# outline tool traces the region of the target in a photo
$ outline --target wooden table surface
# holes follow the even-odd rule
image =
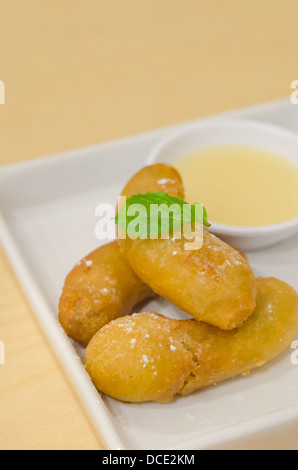
[[[297,78],[298,14],[298,0],[107,0],[0,0],[0,80],[5,81],[6,105],[0,105],[0,165],[17,162],[121,137],[231,109],[289,96],[291,82]],[[0,366],[0,449],[102,449],[101,444],[40,329],[2,249],[0,255],[0,339],[6,346],[6,364]]]

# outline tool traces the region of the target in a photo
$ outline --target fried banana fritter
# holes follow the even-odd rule
[[[119,317],[130,313],[136,304],[155,294],[135,274],[120,251],[116,241],[99,248],[81,261],[75,266],[66,279],[59,305],[59,320],[68,336],[81,343],[88,343],[94,334],[107,323]]]
[[[120,247],[137,276],[155,292],[173,303],[196,319],[203,321],[227,330],[239,327],[249,316],[254,310],[256,303],[256,281],[253,273],[246,259],[237,251],[209,232],[205,228],[203,246],[197,250],[185,250],[185,239],[141,239],[133,240],[128,237],[124,240],[119,240]],[[127,197],[139,193],[153,192],[158,190],[183,198],[183,185],[179,174],[172,166],[163,164],[157,164],[144,168],[131,178],[121,194]]]
[[[140,402],[145,401],[170,402],[176,394],[184,395],[201,388],[250,371],[263,365],[277,356],[288,347],[298,332],[298,295],[292,288],[283,282],[272,278],[258,280],[257,306],[254,312],[241,328],[231,331],[223,331],[213,326],[193,320],[176,321],[153,313],[137,314],[116,320],[103,327],[93,338],[87,348],[85,360],[87,369],[97,389],[119,400],[130,402]]]

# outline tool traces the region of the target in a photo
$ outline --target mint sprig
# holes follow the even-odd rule
[[[188,224],[197,223],[209,227],[210,225],[208,221],[206,208],[200,204],[190,204],[178,198],[163,192],[150,193],[133,195],[126,200],[126,204],[121,208],[114,221],[118,226],[119,230],[125,231],[130,236],[137,234],[139,238],[156,238],[165,231],[171,232],[181,226]]]

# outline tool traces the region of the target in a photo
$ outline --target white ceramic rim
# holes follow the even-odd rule
[[[273,131],[283,137],[296,141],[297,147],[297,157],[298,155],[298,136],[294,133],[276,125],[267,124],[259,121],[226,119],[224,120],[215,119],[211,121],[203,123],[196,123],[188,125],[179,130],[173,132],[157,143],[151,151],[146,162],[147,166],[160,162],[156,161],[161,151],[169,144],[181,137],[186,135],[196,129],[208,129],[219,125],[223,127],[247,128],[268,131]],[[298,226],[298,217],[281,223],[261,226],[238,226],[222,224],[209,221],[212,227],[212,230],[216,233],[218,232],[224,235],[248,237],[261,234],[263,235],[281,232]],[[283,155],[285,158],[289,159],[289,156]],[[298,165],[298,157],[297,159],[297,167]]]

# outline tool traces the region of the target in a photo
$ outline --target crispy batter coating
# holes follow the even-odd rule
[[[67,335],[76,341],[87,344],[95,333],[108,322],[120,316],[129,314],[135,305],[149,297],[154,296],[154,292],[137,277],[124,256],[120,251],[116,241],[97,249],[75,266],[66,279],[59,305],[59,320]],[[155,171],[151,172],[150,176],[145,172],[146,181],[153,187],[153,191],[158,190],[163,191],[165,187],[174,196],[184,197],[183,187],[180,175],[172,166],[166,166],[163,173],[166,180],[158,182],[159,165],[156,165]],[[143,183],[141,177],[136,177],[136,182],[133,177],[130,183],[136,192],[143,192]],[[126,193],[129,194],[129,187]]]
[[[213,326],[193,320],[176,321],[154,313],[136,314],[113,321],[98,331],[87,347],[85,360],[87,369],[96,387],[101,391],[119,400],[131,402],[153,401],[160,402],[170,402],[176,394],[184,395],[196,390],[240,374],[245,374],[253,369],[261,366],[274,358],[287,348],[298,332],[298,297],[296,292],[284,282],[271,278],[258,280],[257,306],[254,312],[241,328],[231,331],[223,331]]]
[[[164,164],[154,164],[143,168],[132,177],[123,189],[122,194],[128,198],[139,193],[142,194],[149,192],[165,192],[172,196],[182,199],[184,198],[184,186],[180,175],[176,169],[170,165]]]
[[[227,330],[239,327],[249,316],[255,308],[256,288],[256,281],[253,273],[246,259],[237,251],[209,232],[204,229],[204,240],[202,248],[195,250],[185,250],[185,239],[178,240],[171,238],[167,240],[140,239],[134,240],[128,238],[119,241],[122,250],[131,266],[139,278],[157,293],[173,303],[196,319],[203,321]],[[128,196],[140,192],[144,193],[159,190],[183,198],[183,187],[180,176],[175,169],[168,165],[158,164],[144,168],[131,179],[124,189],[122,194]]]
[[[146,298],[154,295],[151,289],[139,280],[119,250],[117,242],[113,242],[97,249],[75,266],[66,279],[59,305],[59,320],[67,335],[76,341],[83,343],[88,343],[94,334],[108,322],[131,312],[135,305]]]

